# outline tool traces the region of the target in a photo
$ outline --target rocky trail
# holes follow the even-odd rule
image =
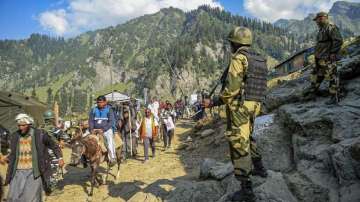
[[[145,194],[151,194],[150,186],[159,188],[165,192],[171,190],[171,183],[166,183],[166,181],[171,182],[171,179],[186,176],[187,173],[177,152],[176,148],[182,135],[188,131],[191,123],[184,122],[179,124],[184,126],[182,127],[177,127],[172,149],[163,152],[162,143],[158,142],[156,146],[156,157],[145,164],[143,164],[143,145],[139,144],[139,156],[135,159],[131,159],[121,165],[121,173],[117,183],[113,176],[109,176],[109,180],[107,185],[102,185],[96,189],[92,198],[88,197],[87,192],[89,191],[90,185],[89,178],[90,168],[82,168],[82,166],[77,167],[65,166],[64,173],[64,179],[61,185],[65,188],[63,194],[47,197],[46,201],[75,201],[79,202],[92,200],[93,201],[137,201],[136,198],[139,194],[139,192],[143,192]],[[64,152],[65,163],[70,163],[70,158],[71,150],[65,147]],[[1,165],[1,172],[2,176],[5,176],[6,167]],[[112,174],[116,174],[116,169],[115,166],[112,170]],[[102,168],[105,168],[104,163]]]
[[[185,140],[189,132],[193,127],[194,123],[182,120],[178,122],[173,143],[172,148],[164,151],[161,141],[157,142],[156,147],[156,157],[150,159],[147,163],[143,164],[143,145],[139,143],[138,151],[139,153],[136,159],[130,159],[125,163],[121,164],[121,172],[120,177],[116,183],[114,176],[109,176],[107,185],[102,185],[95,189],[93,197],[89,197],[87,194],[90,189],[90,185],[89,178],[90,168],[65,166],[64,173],[64,179],[61,184],[64,191],[62,194],[47,197],[45,201],[55,201],[59,202],[64,201],[75,201],[79,202],[86,201],[162,201],[172,190],[176,188],[174,179],[181,180],[196,180],[198,173],[198,167],[194,166],[198,164],[198,159],[192,155],[188,155],[183,151],[181,140]],[[63,152],[66,164],[70,162],[71,149],[65,148]],[[6,166],[0,166],[1,175],[5,176]],[[112,170],[112,175],[116,174],[115,166]],[[197,158],[202,158],[199,154]],[[103,173],[106,170],[101,169]]]

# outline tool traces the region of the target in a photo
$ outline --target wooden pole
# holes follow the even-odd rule
[[[55,118],[54,116],[55,120],[55,126],[57,127],[59,123],[59,106],[56,100],[54,103],[53,109],[54,113]]]
[[[129,105],[129,113],[127,114],[129,114],[128,118],[129,120],[129,124],[128,122],[129,126],[129,130],[130,142],[130,151],[132,157],[133,155],[132,148],[133,150],[132,145],[133,147],[132,142],[132,133],[131,129],[132,131],[131,120],[131,110]]]

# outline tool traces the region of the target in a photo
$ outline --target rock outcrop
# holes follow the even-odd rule
[[[264,157],[264,163],[267,168],[280,171],[285,175],[287,185],[299,201],[360,201],[360,194],[359,190],[360,182],[358,154],[359,154],[360,128],[360,84],[359,69],[360,63],[359,56],[343,60],[339,65],[343,65],[340,70],[343,87],[347,93],[338,105],[326,105],[325,102],[329,97],[319,97],[314,101],[303,102],[301,98],[301,93],[307,83],[306,74],[301,78],[284,84],[270,93],[267,100],[268,111],[273,111],[276,115],[274,124],[268,127],[266,135],[256,137]]]
[[[303,101],[302,96],[303,90],[309,85],[308,72],[298,79],[287,82],[269,92],[265,105],[269,114],[257,118],[255,122],[255,130],[253,136],[257,142],[259,150],[263,158],[263,163],[268,173],[268,178],[252,177],[254,191],[258,202],[360,202],[360,56],[356,55],[339,62],[341,83],[346,94],[337,105],[326,105],[325,102],[330,98],[325,94],[311,101]],[[187,148],[184,154],[198,156],[209,155],[200,163],[194,162],[191,167],[200,167],[199,177],[190,181],[176,179],[172,181],[174,189],[166,195],[160,196],[161,200],[170,201],[210,201],[227,202],[230,195],[241,188],[240,182],[236,179],[233,173],[233,167],[229,160],[228,153],[224,150],[227,145],[224,135],[225,125],[224,121],[218,120],[204,127],[199,131],[195,132],[189,137],[184,139],[185,143],[190,145],[191,152]],[[159,200],[158,196],[146,195],[152,201]]]
[[[264,166],[268,169],[269,176],[265,179],[253,177],[254,191],[257,197],[257,201],[286,202],[298,201],[315,202],[353,202],[360,201],[360,84],[360,56],[356,55],[352,57],[344,59],[338,63],[339,67],[342,88],[346,94],[337,105],[326,105],[325,102],[330,98],[325,94],[311,101],[304,101],[302,97],[303,90],[310,84],[308,71],[299,78],[285,83],[269,92],[265,103],[266,111],[271,114],[258,118],[256,122],[254,137],[262,154]],[[228,196],[241,187],[232,173],[231,162],[223,163],[210,159],[205,159],[200,167],[200,182],[194,182],[188,185],[190,188],[183,187],[179,190],[174,192],[169,201],[184,199],[191,201],[228,201]],[[205,129],[196,133],[194,137],[195,142],[211,141],[222,135],[222,132],[215,132],[211,129]],[[326,83],[320,88],[325,92]],[[201,195],[191,194],[201,192],[206,193]],[[214,126],[215,131],[220,126]]]

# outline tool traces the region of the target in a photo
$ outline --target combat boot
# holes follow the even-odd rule
[[[253,192],[251,179],[247,177],[242,177],[240,178],[241,184],[241,190],[240,190],[236,192],[231,196],[229,198],[230,201],[237,202],[255,202],[256,198]]]
[[[111,159],[111,161],[110,159],[108,163],[109,167],[111,167],[115,166],[117,162],[116,161],[115,159]]]
[[[310,94],[312,94],[317,90],[313,87],[311,86],[309,87],[304,89],[302,93],[303,96],[306,96]]]
[[[254,168],[252,172],[252,175],[261,176],[259,177],[266,178],[268,176],[267,172],[263,165],[261,157],[257,158],[252,158],[252,163],[253,161]]]
[[[338,100],[336,96],[334,95],[332,95],[329,100],[324,103],[327,105],[334,105],[338,104]]]
[[[303,92],[302,97],[303,95],[303,100],[306,101],[316,100],[316,96],[320,93],[319,92],[316,88],[312,87],[311,87],[307,89]]]

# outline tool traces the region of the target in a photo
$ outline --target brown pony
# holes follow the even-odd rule
[[[102,162],[107,162],[107,169],[105,181],[107,181],[110,170],[110,164],[108,156],[108,153],[101,144],[103,144],[103,132],[99,130],[95,130],[94,133],[88,135],[83,138],[83,130],[86,126],[85,124],[81,124],[79,130],[77,130],[70,143],[73,144],[77,142],[81,144],[83,147],[81,154],[83,154],[89,162],[91,170],[91,190],[89,195],[92,196],[93,194],[93,189],[97,181],[99,185],[102,183],[96,177],[98,168]],[[117,174],[114,179],[117,180],[119,176],[120,172],[121,154],[122,147],[120,146],[116,148],[116,151]]]

